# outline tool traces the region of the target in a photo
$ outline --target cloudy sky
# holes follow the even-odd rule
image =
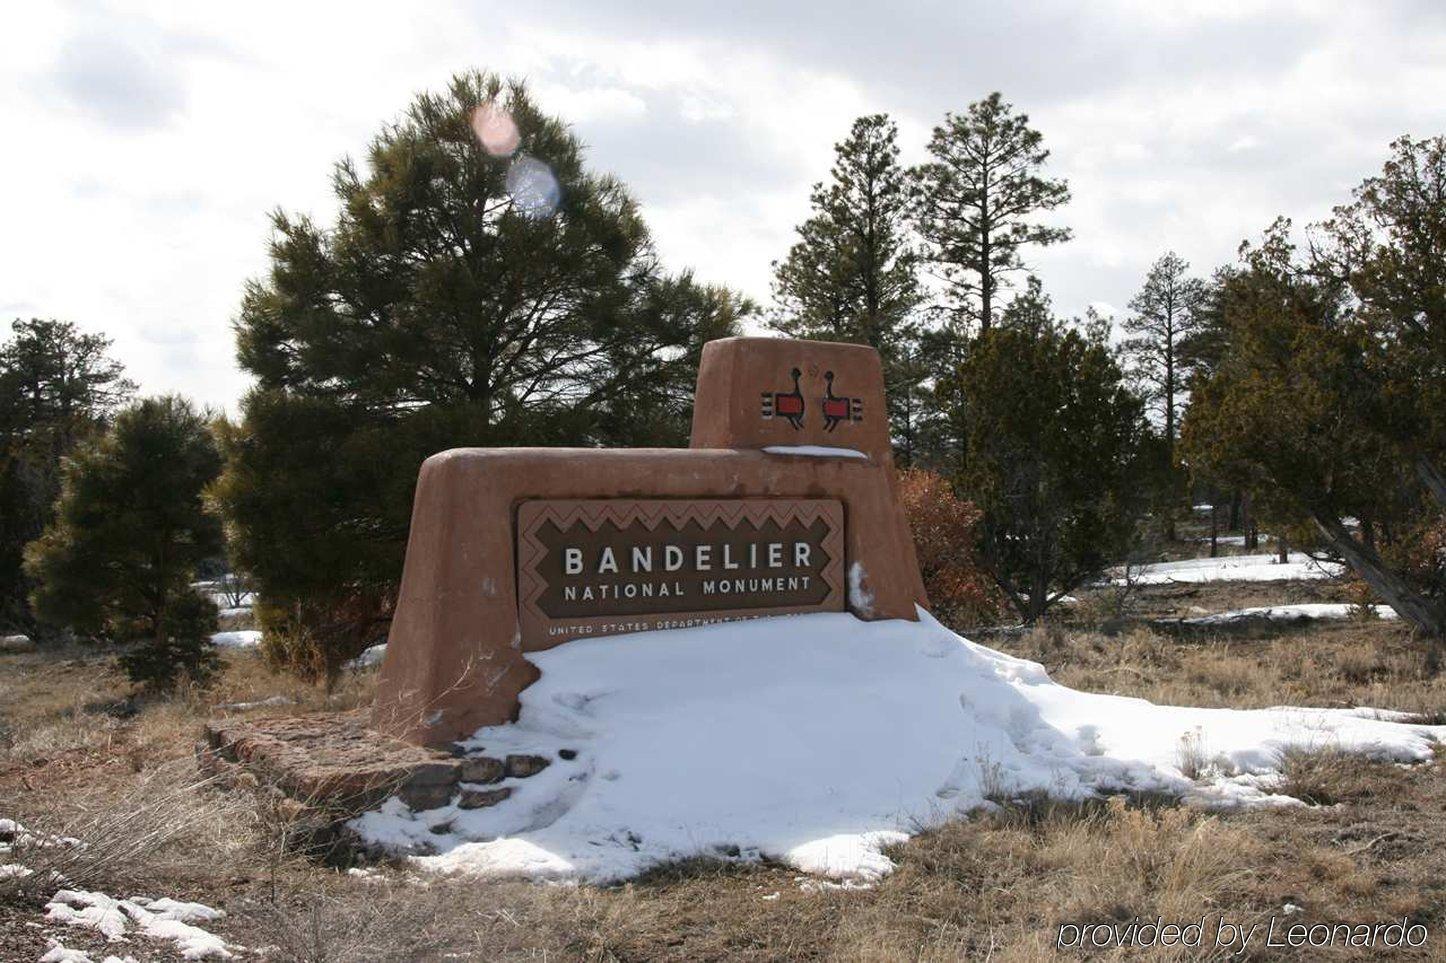
[[[1069,178],[1075,198],[1062,214],[1076,238],[1032,261],[1063,312],[1125,304],[1153,257],[1172,247],[1205,273],[1281,213],[1303,222],[1322,216],[1381,161],[1393,136],[1446,133],[1446,5],[1430,0],[1360,3],[1125,0],[1066,3],[937,2],[858,4],[806,2],[510,2],[252,3],[55,3],[14,5],[0,39],[0,318],[54,315],[106,332],[144,391],[178,390],[232,408],[248,382],[234,364],[230,326],[244,280],[265,270],[266,214],[277,207],[330,219],[329,171],[336,158],[360,154],[371,134],[422,89],[439,87],[457,70],[478,66],[529,78],[543,105],[570,122],[589,146],[592,165],[621,176],[640,199],[667,262],[767,299],[770,261],[782,255],[806,209],[807,187],[827,172],[833,144],[861,112],[888,111],[898,120],[906,160],[919,160],[930,126],[996,88],[1031,117],[1053,151],[1053,173]]]

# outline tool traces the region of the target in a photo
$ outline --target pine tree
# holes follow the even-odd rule
[[[122,661],[133,681],[167,689],[181,673],[204,683],[218,662],[210,638],[217,620],[216,606],[190,588],[198,564],[222,551],[221,523],[203,506],[203,492],[218,474],[222,463],[206,419],[182,398],[170,396],[143,400],[117,414],[110,432],[79,449],[67,463],[54,521],[26,551],[26,572],[37,584],[31,600],[38,615],[49,622],[67,625],[85,635],[102,635],[133,646]]]
[[[835,146],[835,159],[828,184],[816,184],[811,194],[812,214],[797,230],[799,238],[783,261],[773,263],[775,309],[770,324],[788,336],[869,344],[878,350],[883,361],[892,428],[899,460],[907,465],[914,454],[920,374],[915,313],[922,299],[916,272],[916,256],[908,243],[909,180],[904,169],[898,164],[897,127],[885,114],[858,117],[845,140]]]
[[[98,432],[112,412],[130,396],[135,386],[124,378],[122,365],[109,356],[111,341],[99,335],[81,333],[73,323],[42,319],[16,320],[12,324],[10,339],[0,344],[0,628],[13,627],[33,632],[36,627],[26,599],[30,590],[22,569],[24,545],[38,537],[53,516],[53,506],[60,489],[61,462],[79,442]]]
[[[1121,325],[1128,336],[1121,346],[1147,403],[1162,418],[1165,437],[1173,447],[1178,437],[1178,420],[1189,375],[1188,361],[1182,354],[1182,345],[1195,332],[1206,294],[1205,282],[1188,275],[1189,264],[1173,252],[1168,252],[1152,264],[1141,289],[1128,303],[1128,313]]]
[[[1071,198],[1065,181],[1045,178],[1041,172],[1049,157],[1041,134],[1029,126],[1028,116],[1017,112],[996,92],[970,106],[964,115],[947,114],[944,123],[934,129],[928,148],[933,160],[915,169],[917,228],[926,244],[926,258],[939,267],[952,301],[952,324],[960,333],[990,330],[1003,292],[1008,286],[1009,275],[1024,268],[1021,253],[1027,246],[1047,246],[1070,239],[1069,229],[1037,223],[1036,216],[1060,207]]]
[[[1024,620],[1034,622],[1064,595],[1098,573],[1127,550],[1147,500],[1139,466],[1148,437],[1141,401],[1132,393],[1098,326],[1082,332],[1055,319],[1036,281],[1005,310],[998,325],[975,340],[959,369],[941,381],[938,392],[960,443],[949,464],[952,481],[984,514],[977,527],[980,560]]]
[[[387,124],[372,142],[365,167],[343,160],[333,176],[341,213],[328,230],[305,218],[276,214],[269,276],[248,286],[237,325],[240,363],[257,381],[243,404],[243,420],[223,432],[229,467],[217,491],[234,527],[237,561],[257,580],[267,652],[281,664],[332,681],[346,660],[384,635],[400,574],[417,469],[426,456],[456,446],[675,443],[686,437],[694,373],[703,341],[730,334],[753,306],[733,293],[663,272],[635,203],[619,182],[586,170],[581,145],[564,123],[541,112],[521,83],[472,72],[457,76],[444,93],[420,95],[397,123]]]
[[[1175,539],[1175,515],[1180,503],[1187,499],[1186,474],[1180,469],[1177,448],[1179,419],[1187,391],[1191,361],[1184,348],[1200,329],[1208,290],[1203,281],[1188,275],[1189,264],[1173,252],[1167,252],[1151,265],[1141,289],[1131,300],[1122,326],[1127,336],[1120,346],[1131,378],[1149,408],[1160,418],[1163,445],[1158,450],[1161,460],[1153,474],[1160,482],[1155,514],[1163,521],[1163,537],[1170,542]]]

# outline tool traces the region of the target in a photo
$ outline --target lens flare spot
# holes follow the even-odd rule
[[[475,107],[471,117],[472,127],[480,143],[489,154],[496,157],[509,157],[517,150],[520,140],[520,134],[516,124],[509,112],[499,104],[490,101]]]
[[[506,188],[513,201],[524,214],[534,217],[546,217],[555,213],[561,198],[561,187],[556,177],[546,163],[532,157],[523,155],[513,160],[509,167],[506,178]]]

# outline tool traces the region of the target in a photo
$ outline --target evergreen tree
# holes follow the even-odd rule
[[[1186,477],[1179,467],[1177,447],[1179,418],[1188,384],[1189,358],[1184,349],[1199,328],[1208,289],[1203,281],[1188,275],[1189,264],[1173,252],[1168,252],[1151,265],[1141,289],[1131,300],[1122,326],[1127,335],[1121,347],[1129,373],[1147,405],[1161,420],[1163,444],[1156,453],[1161,457],[1155,475],[1161,483],[1155,513],[1162,521],[1165,540],[1175,540],[1175,512],[1187,493]]]
[[[1263,496],[1262,514],[1300,539],[1307,527],[1403,617],[1434,638],[1446,637],[1446,563],[1418,552],[1442,521],[1441,504],[1431,502],[1429,479],[1411,470],[1423,456],[1411,429],[1434,416],[1420,411],[1420,394],[1408,398],[1405,391],[1431,392],[1419,356],[1383,336],[1375,310],[1354,291],[1348,276],[1299,259],[1289,239],[1289,222],[1280,220],[1257,246],[1243,245],[1241,267],[1225,275],[1219,303],[1228,332],[1225,351],[1215,369],[1197,381],[1181,437],[1192,469]],[[1360,519],[1360,532],[1350,531],[1346,518]]]
[[[190,588],[197,565],[223,550],[220,522],[203,507],[203,491],[218,475],[222,463],[206,419],[182,398],[172,396],[144,399],[119,413],[109,433],[82,447],[67,461],[55,519],[26,551],[26,571],[37,583],[32,599],[37,615],[51,623],[67,625],[85,635],[103,635],[134,646],[122,660],[133,681],[167,689],[182,673],[204,683],[217,662],[210,636],[216,625],[216,606]]]
[[[1189,375],[1188,361],[1182,354],[1182,345],[1196,330],[1206,293],[1205,282],[1187,275],[1189,264],[1173,252],[1168,252],[1152,264],[1141,289],[1128,303],[1129,313],[1121,325],[1128,336],[1121,346],[1147,405],[1160,415],[1165,437],[1173,447],[1177,439],[1179,414]]]
[[[1390,419],[1380,426],[1411,459],[1415,474],[1440,507],[1446,510],[1446,135],[1417,140],[1405,136],[1392,143],[1392,153],[1380,175],[1368,178],[1355,190],[1352,202],[1342,207],[1322,227],[1323,243],[1312,250],[1311,272],[1344,281],[1361,306],[1359,321],[1389,348],[1378,373],[1393,402]]]
[[[799,238],[782,262],[774,262],[774,328],[792,337],[864,343],[878,350],[883,361],[892,428],[899,460],[907,465],[913,456],[917,426],[920,373],[915,312],[922,298],[916,274],[916,256],[907,243],[909,192],[907,173],[898,163],[897,126],[884,114],[858,117],[846,139],[835,146],[835,159],[828,184],[815,184],[811,196],[812,215],[797,229]]]
[[[980,561],[1025,621],[1036,621],[1062,596],[1098,573],[1127,550],[1146,502],[1146,486],[1141,483],[1141,457],[1148,438],[1141,400],[1133,395],[1098,326],[1083,332],[1056,320],[1036,281],[1004,311],[999,325],[976,338],[958,371],[942,379],[938,392],[960,443],[950,462],[951,475],[962,496],[974,502],[983,514],[977,527]]]
[[[1066,181],[1045,178],[1041,172],[1050,155],[1039,132],[1030,127],[1027,115],[1017,112],[996,92],[970,106],[964,115],[947,114],[944,123],[934,129],[928,148],[933,160],[915,169],[917,229],[926,243],[926,258],[939,267],[952,301],[952,325],[962,337],[968,330],[989,331],[1010,275],[1024,268],[1021,251],[1030,245],[1046,246],[1070,239],[1069,229],[1037,223],[1037,216],[1065,204],[1070,196]]]
[[[248,286],[237,325],[240,362],[257,380],[243,404],[243,421],[223,434],[229,465],[218,492],[234,528],[237,560],[257,580],[268,655],[306,675],[333,680],[346,660],[384,634],[400,575],[415,479],[423,458],[458,446],[677,443],[686,436],[694,373],[702,342],[732,333],[751,305],[729,292],[662,271],[634,202],[616,180],[586,171],[580,144],[564,123],[541,112],[521,84],[473,72],[456,77],[444,93],[422,95],[372,142],[365,170],[348,160],[338,164],[333,181],[341,209],[335,226],[325,230],[306,219],[276,214],[269,276]]]
[[[109,355],[111,342],[102,336],[81,333],[73,323],[40,319],[14,320],[9,339],[0,344],[0,626],[35,630],[27,599],[30,589],[22,570],[24,545],[38,537],[53,516],[53,505],[60,491],[61,462],[80,441],[96,433],[116,407],[128,398],[135,386],[123,377],[123,367]]]

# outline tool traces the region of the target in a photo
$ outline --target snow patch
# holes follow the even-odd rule
[[[1183,625],[1219,625],[1251,620],[1288,621],[1326,619],[1343,619],[1352,617],[1355,606],[1348,603],[1304,603],[1246,608],[1181,619]],[[1374,605],[1373,609],[1376,617],[1383,619],[1399,618],[1394,609],[1386,605]]]
[[[1304,553],[1289,553],[1287,563],[1280,563],[1275,554],[1264,554],[1192,559],[1143,565],[1131,570],[1129,581],[1142,585],[1228,581],[1250,581],[1254,582],[1325,579],[1343,574],[1344,566],[1337,563],[1316,561]],[[1111,584],[1121,585],[1126,583],[1125,573],[1115,569],[1111,574]]]
[[[39,958],[39,963],[94,963],[92,957],[85,951],[65,947],[62,943],[52,938],[48,938],[48,951]],[[120,957],[109,955],[103,958],[102,963],[138,963],[133,956]]]
[[[396,799],[351,822],[359,833],[424,870],[534,879],[605,882],[624,879],[662,862],[703,854],[744,861],[773,857],[811,874],[868,883],[893,868],[883,850],[921,829],[1032,790],[1068,799],[1121,791],[1164,791],[1210,807],[1301,805],[1278,793],[1280,755],[1289,747],[1332,747],[1404,763],[1427,761],[1446,728],[1403,724],[1359,710],[1277,708],[1245,711],[1158,706],[1141,699],[1081,692],[1054,683],[1041,665],[986,648],[953,634],[921,610],[920,621],[862,621],[846,613],[824,613],[580,640],[529,655],[543,673],[522,695],[518,722],[479,730],[461,746],[465,751],[572,753],[529,779],[505,781],[513,796],[492,809],[412,811]],[[1182,740],[1190,738],[1209,756],[1198,767],[1182,759]]]
[[[380,664],[385,655],[387,644],[381,643],[367,648],[359,655],[347,663],[347,667],[354,670],[359,670],[376,666]]]
[[[193,924],[213,921],[224,917],[224,912],[199,903],[181,902],[166,898],[153,900],[142,897],[118,900],[98,891],[60,889],[46,906],[48,920],[95,930],[112,942],[124,940],[133,927],[145,936],[172,941],[185,960],[233,958],[223,939]]]
[[[259,647],[263,633],[258,630],[239,630],[237,631],[225,631],[212,634],[211,639],[212,644],[221,648],[235,648],[239,649]]]
[[[76,847],[84,845],[80,840],[75,838],[35,832],[15,820],[8,818],[0,818],[0,856],[8,855],[15,848],[27,848]]]
[[[226,711],[247,711],[259,708],[276,707],[295,704],[295,699],[285,695],[278,694],[260,700],[221,704],[215,706],[215,710]]]
[[[861,562],[855,561],[850,567],[848,573],[848,599],[851,610],[866,617],[873,615],[873,604],[875,600],[875,595],[868,587],[868,575]]]

